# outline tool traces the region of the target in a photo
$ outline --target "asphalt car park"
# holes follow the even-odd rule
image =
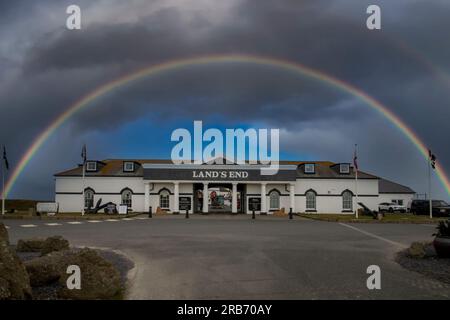
[[[214,215],[207,216],[195,215],[188,219],[181,215],[149,218],[143,216],[119,220],[115,219],[86,221],[76,221],[5,220],[12,243],[22,238],[38,236],[63,235],[75,246],[93,246],[118,250],[134,261],[135,266],[130,275],[130,286],[127,297],[131,299],[420,299],[448,299],[450,295],[450,286],[403,268],[394,261],[395,254],[415,241],[431,241],[435,225],[409,224],[377,224],[322,222],[296,217],[292,220],[274,217],[258,217],[254,221],[247,215],[232,216]],[[366,285],[369,265],[378,265],[381,270],[381,290],[369,290]]]

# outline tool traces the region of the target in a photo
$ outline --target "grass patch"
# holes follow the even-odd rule
[[[338,222],[350,222],[373,223],[431,223],[433,224],[439,221],[443,221],[449,219],[444,217],[438,217],[431,219],[427,216],[422,216],[405,213],[394,213],[392,214],[386,213],[382,220],[377,220],[370,216],[360,215],[357,220],[354,214],[312,214],[300,213],[299,216],[310,219],[323,221]]]

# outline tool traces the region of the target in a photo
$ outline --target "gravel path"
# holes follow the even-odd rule
[[[406,250],[399,252],[396,257],[396,261],[403,267],[411,271],[414,271],[436,280],[440,281],[446,284],[450,285],[450,259],[442,259],[438,258],[432,245],[429,245],[426,250],[426,257],[421,259],[417,258],[412,258],[408,256]]]

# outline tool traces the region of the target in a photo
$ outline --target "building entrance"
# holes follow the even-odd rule
[[[233,188],[232,184],[216,183],[208,183],[207,187],[207,189],[203,183],[199,184],[194,184],[194,213],[233,213],[233,201],[236,201],[236,213],[243,213],[245,206],[244,202],[245,196],[245,184],[238,184],[236,187],[236,199],[233,199]],[[206,194],[207,200],[203,199],[205,190],[207,190]],[[207,211],[202,207],[207,203]]]

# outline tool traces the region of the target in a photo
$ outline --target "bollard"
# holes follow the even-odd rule
[[[149,209],[148,217],[151,218],[152,218],[152,206],[150,206]]]
[[[289,219],[293,219],[293,215],[292,208],[290,208],[289,215]]]
[[[185,218],[188,219],[189,219],[189,209],[186,209],[186,211]]]
[[[252,219],[255,219],[255,211],[253,208],[252,215]]]

